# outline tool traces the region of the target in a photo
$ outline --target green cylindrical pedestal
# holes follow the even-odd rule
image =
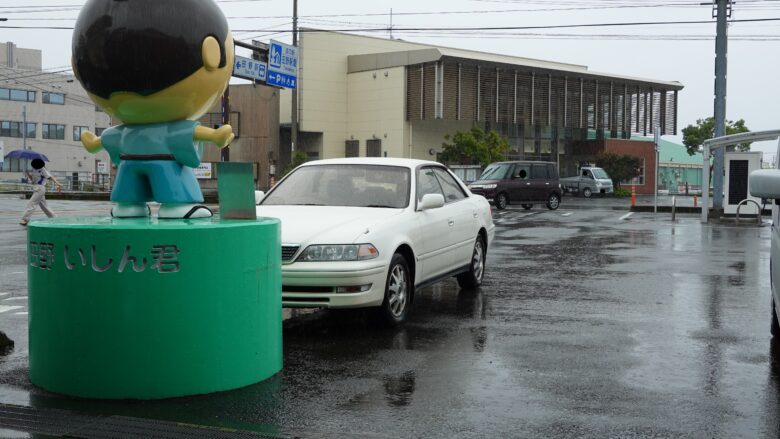
[[[151,399],[208,393],[246,386],[272,376],[282,368],[280,225],[276,219],[233,221],[215,219],[183,220],[124,219],[81,217],[30,222],[28,235],[29,321],[29,358],[31,382],[50,391],[82,397]]]

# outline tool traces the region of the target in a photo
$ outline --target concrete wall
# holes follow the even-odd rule
[[[360,156],[366,156],[366,141],[370,139],[380,139],[382,143],[382,151],[390,157],[408,157],[408,152],[405,147],[404,135],[405,119],[405,93],[398,93],[405,88],[405,67],[400,67],[348,74],[347,133],[345,139],[354,139],[360,142]],[[339,145],[333,145],[333,150],[326,150],[325,154],[329,157],[345,156],[344,141]]]
[[[0,43],[0,66],[17,69],[36,70],[41,70],[42,66],[42,51],[37,49],[30,49],[20,48],[11,42]]]
[[[426,160],[436,160],[436,154],[443,150],[444,136],[448,134],[452,135],[459,131],[465,132],[470,130],[473,126],[473,121],[456,121],[439,119],[437,120],[418,120],[409,122],[409,135],[407,144],[407,148],[411,151],[411,158]],[[404,157],[409,157],[409,151]],[[433,149],[433,155],[429,152]]]

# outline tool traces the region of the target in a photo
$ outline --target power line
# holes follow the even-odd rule
[[[522,26],[476,27],[410,27],[400,28],[394,27],[393,30],[398,32],[427,31],[480,31],[503,30],[522,30],[568,28],[603,27],[622,26],[670,25],[703,24],[712,24],[712,20],[692,20],[688,21],[666,21],[644,22],[600,23],[593,23],[558,25]],[[380,28],[325,29],[299,29],[298,32],[314,33],[319,32],[388,32],[388,26]],[[8,26],[4,25],[0,28],[21,29],[73,30],[73,27],[46,26]],[[764,22],[771,22],[780,21],[780,17],[767,18],[741,19],[730,20],[731,23]],[[289,30],[258,29],[234,29],[233,32],[263,32],[286,33],[293,32]]]

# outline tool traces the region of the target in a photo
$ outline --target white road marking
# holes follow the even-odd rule
[[[6,296],[7,295],[11,293],[0,293],[0,297]]]
[[[634,214],[634,212],[630,212],[625,215],[621,217],[620,216],[620,220],[626,220]]]
[[[28,300],[28,296],[18,296],[14,297],[10,297],[2,300],[5,301],[24,300]]]
[[[28,312],[16,312],[18,313],[14,313],[14,315],[24,316],[28,315]]]
[[[0,305],[0,313],[4,313],[10,311],[23,308],[22,306],[8,306]]]
[[[567,217],[572,215],[573,214],[572,212],[568,212],[568,213],[561,214],[562,217]]]

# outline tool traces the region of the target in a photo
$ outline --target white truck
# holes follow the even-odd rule
[[[579,194],[589,199],[594,193],[603,195],[608,194],[613,192],[613,184],[611,179],[607,173],[601,168],[593,166],[584,166],[579,168],[578,175],[570,177],[565,177],[560,179],[561,186],[564,192]]]

